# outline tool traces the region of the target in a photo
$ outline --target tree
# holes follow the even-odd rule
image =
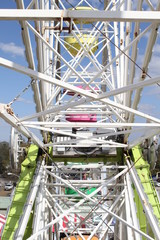
[[[1,174],[5,171],[7,166],[10,165],[9,156],[9,143],[4,141],[2,142],[0,142],[0,172]]]
[[[159,144],[158,149],[157,159],[156,168],[159,172],[160,170],[160,146]]]

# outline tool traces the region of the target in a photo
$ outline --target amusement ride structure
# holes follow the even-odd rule
[[[21,172],[7,216],[1,239],[5,240],[16,239],[52,239],[57,240],[61,239],[116,240],[129,240],[160,239],[160,208],[159,197],[154,186],[149,167],[155,164],[156,154],[156,142],[155,137],[160,133],[160,119],[148,113],[141,111],[140,102],[150,103],[151,99],[145,97],[145,93],[151,86],[160,87],[160,77],[152,77],[148,71],[150,61],[154,50],[156,53],[156,42],[160,20],[160,0],[155,4],[148,0],[133,1],[129,0],[107,0],[101,1],[81,0],[34,0],[30,1],[16,0],[17,9],[0,9],[0,20],[19,21],[22,39],[25,49],[25,55],[28,65],[27,67],[0,57],[0,66],[22,74],[30,78],[30,83],[9,103],[0,103],[0,117],[12,126],[11,139],[11,150],[15,167],[19,164],[18,159],[20,142],[19,135],[26,137],[29,141],[25,160],[21,164]],[[32,92],[35,104],[35,111],[23,117],[14,111],[14,106],[21,95],[28,91]]]

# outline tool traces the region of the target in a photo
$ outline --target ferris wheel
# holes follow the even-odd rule
[[[22,39],[25,49],[25,55],[28,66],[24,66],[4,58],[0,58],[0,65],[29,77],[30,81],[10,103],[1,103],[0,108],[0,116],[20,133],[24,136],[32,140],[26,162],[22,163],[21,171],[22,175],[17,186],[17,191],[14,196],[5,227],[1,239],[96,239],[157,239],[160,235],[160,206],[158,196],[151,180],[149,165],[143,157],[140,145],[148,140],[150,150],[150,160],[155,161],[155,146],[157,142],[156,137],[160,131],[160,120],[157,113],[151,114],[151,107],[147,109],[143,106],[158,106],[156,94],[150,97],[149,92],[154,89],[159,89],[160,78],[156,76],[152,68],[156,59],[159,43],[158,31],[160,20],[159,14],[160,2],[122,0],[101,1],[41,0],[26,1],[16,0],[16,9],[0,9],[0,20],[20,21]],[[23,116],[13,110],[19,97],[25,92],[33,92],[35,111]],[[12,132],[12,143],[14,150],[17,143]],[[18,212],[18,204],[22,206]],[[16,222],[13,228],[12,220]]]

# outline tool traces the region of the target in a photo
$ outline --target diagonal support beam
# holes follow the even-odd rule
[[[25,232],[30,215],[30,214],[32,210],[35,199],[37,194],[38,188],[40,184],[41,178],[43,171],[44,159],[40,167],[39,165],[36,170],[37,172],[37,176],[36,174],[33,182],[32,187],[32,188],[29,194],[23,210],[23,214],[20,220],[20,221],[19,225],[15,234],[15,239],[20,240],[22,240]]]
[[[144,190],[141,183],[136,174],[135,168],[133,167],[131,167],[129,160],[125,160],[127,161],[127,164],[130,170],[131,177],[140,198],[141,202],[142,205],[149,223],[156,238],[157,239],[159,239],[160,233],[160,228],[157,220],[153,213],[153,210],[150,205],[147,198],[146,197],[144,193]]]
[[[68,210],[64,211],[64,213],[63,213],[54,220],[49,223],[42,229],[38,232],[32,235],[28,240],[30,240],[34,239],[42,233],[46,231],[46,230],[65,216],[84,203],[87,199],[91,201],[91,202],[95,202],[94,201],[92,198],[96,193],[102,189],[104,185],[106,185],[119,177],[124,174],[129,170],[127,169],[125,169],[118,174],[109,180],[104,184],[98,188],[93,192],[88,195],[83,194],[81,191],[77,191],[77,188],[76,191],[78,192],[84,197],[86,198],[82,199],[72,207]],[[131,228],[143,236],[147,238],[145,239],[153,240],[153,238],[152,238],[140,230],[135,228],[135,227],[128,223],[123,219],[118,216],[111,211],[105,207],[104,207],[101,205],[99,205],[100,208],[104,210],[112,216],[113,216],[127,226]],[[52,176],[52,175],[57,178],[58,176],[51,172],[47,170],[45,171]],[[74,189],[72,185],[67,183],[64,179],[61,178],[62,181],[66,183],[65,184],[69,186],[73,189]]]
[[[0,58],[0,65],[8,68],[25,74],[31,76],[36,79],[38,78],[43,81],[54,84],[63,88],[65,87],[67,89],[75,92],[78,93],[83,96],[88,97],[88,98],[83,100],[83,98],[81,104],[84,100],[85,103],[88,102],[95,100],[99,100],[104,103],[113,107],[121,109],[137,115],[155,122],[160,123],[160,120],[151,116],[147,114],[141,113],[141,112],[122,105],[123,104],[114,103],[116,102],[110,100],[104,99],[98,99],[98,95],[91,93],[67,83],[62,82],[46,75],[42,73],[38,72],[28,68],[26,68],[11,61],[7,60],[3,58]],[[152,85],[154,80],[154,84],[155,83],[160,81],[160,78],[159,78],[152,80]],[[38,117],[43,114],[41,113],[39,114],[35,114],[34,117]],[[52,109],[50,110],[48,110],[47,113],[51,113],[55,111]],[[147,80],[143,82],[144,85],[147,81],[149,81],[151,80]],[[78,106],[78,102],[77,105],[75,106]],[[148,82],[147,83],[148,86]]]
[[[28,28],[25,21],[20,21],[21,29],[23,29],[22,34],[23,44],[24,42],[25,48],[25,52],[26,58],[28,62],[29,68],[35,70],[35,66],[33,54],[31,43],[30,37],[29,33]],[[34,97],[36,104],[37,111],[42,111],[42,105],[40,95],[39,89],[37,81],[36,80],[35,84],[32,84],[32,86],[34,93]],[[17,3],[17,7],[21,9],[24,9],[24,5],[23,0],[17,0],[16,3]]]
[[[18,127],[17,122],[18,124],[19,120],[14,114],[12,111],[12,109],[5,104],[0,104],[0,117],[2,118],[9,124],[20,132],[25,136],[28,138],[32,138],[33,142],[39,146],[43,148],[44,144],[31,132],[26,128],[28,127],[22,126],[22,125],[21,123]]]

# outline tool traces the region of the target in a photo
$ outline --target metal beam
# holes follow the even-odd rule
[[[126,176],[126,180],[128,195],[129,197],[130,209],[133,221],[133,225],[137,228],[139,228],[139,224],[136,213],[136,209],[134,199],[134,195],[132,187],[131,179],[130,178],[129,173],[127,173]],[[139,234],[138,235],[136,231],[135,233],[135,239],[137,240],[141,240],[141,238]]]
[[[39,146],[43,148],[43,144],[44,145],[31,131],[26,128],[28,127],[26,127],[21,124],[18,127],[17,122],[19,122],[19,120],[14,114],[12,110],[8,105],[4,104],[0,104],[0,117],[2,118],[9,124],[16,129],[21,133],[28,138],[32,138],[33,142]]]
[[[14,62],[7,60],[3,58],[0,58],[0,65],[1,65],[14,70],[28,75],[32,77],[37,79],[38,78],[49,83],[55,84],[63,88],[65,87],[67,89],[73,91],[89,98],[85,99],[81,99],[80,101],[88,102],[96,100],[98,100],[98,95],[94,94],[79,88],[71,85],[72,84],[62,82],[44,74],[22,66],[14,63]],[[147,114],[142,113],[138,111],[114,102],[108,99],[101,99],[99,100],[113,107],[115,107],[131,113],[133,113],[142,117],[158,123],[160,122],[160,120],[151,116]],[[35,117],[39,117],[41,114],[37,113],[36,115],[35,113]],[[53,112],[53,110],[47,110],[49,114],[49,112]],[[74,103],[72,104],[77,104],[78,106],[78,102]]]
[[[35,176],[34,182],[33,182],[31,190],[28,196],[27,201],[23,210],[23,214],[20,220],[18,228],[15,234],[15,238],[18,240],[22,240],[23,237],[25,232],[30,215],[33,205],[35,200],[39,185],[40,185],[41,178],[43,170],[44,161],[43,159],[42,165],[37,167],[36,172],[37,172]]]
[[[130,149],[137,145],[138,144],[142,143],[145,139],[149,139],[156,135],[158,135],[160,133],[160,129],[159,128],[155,129],[150,129],[152,128],[148,129],[146,127],[146,129],[142,136],[133,141],[132,140],[129,144],[129,149]]]
[[[98,188],[93,192],[88,195],[83,194],[82,192],[76,189],[77,192],[81,194],[84,198],[85,199],[82,199],[72,207],[69,209],[65,211],[55,219],[49,223],[42,229],[38,230],[40,231],[36,233],[31,236],[28,240],[31,240],[35,238],[40,235],[40,234],[44,232],[50,227],[57,222],[58,222],[65,216],[69,214],[73,210],[83,204],[86,200],[91,200],[89,201],[94,202],[94,199],[92,199],[93,196],[104,187],[104,184],[102,184],[102,186]],[[135,228],[135,227],[126,222],[126,221],[115,214],[105,207],[104,207],[101,205],[99,205],[100,208],[104,210],[112,216],[113,216],[127,226],[131,228],[143,236],[147,238],[145,239],[153,240],[153,238],[149,236],[140,230]],[[113,181],[122,175],[126,173],[126,169],[125,169],[119,173],[115,176],[107,181],[106,180],[106,185],[111,182]],[[50,175],[56,177],[54,178],[59,178],[59,177],[52,172],[49,172],[47,169],[46,172]],[[60,178],[62,182],[65,182],[66,185],[73,189],[74,189],[72,185],[68,184],[67,184],[65,180]]]
[[[25,46],[25,53],[28,64],[31,69],[35,70],[35,64],[33,54],[31,43],[30,37],[29,33],[28,28],[25,21],[20,21],[21,29],[23,29],[23,31],[21,31],[23,42]],[[42,111],[42,105],[39,91],[38,82],[36,81],[35,83],[31,85],[34,92],[34,98],[36,105],[36,110],[39,111],[37,112]],[[24,9],[24,4],[22,0],[18,0],[16,1],[17,5],[17,8]],[[40,120],[44,119],[43,118],[40,117]]]
[[[5,9],[1,9],[0,12],[0,20],[42,20],[46,21],[51,20],[56,20],[56,21],[64,18],[66,20],[70,20],[70,19],[82,21],[83,20],[92,22],[96,21],[127,22],[157,22],[155,23],[160,22],[160,18],[159,11],[113,11],[83,10],[84,11],[78,10],[41,10],[37,9],[25,10]]]
[[[139,79],[138,82],[142,81],[143,82],[147,75],[148,70],[148,66],[150,62],[152,56],[153,48],[155,45],[156,40],[158,33],[159,23],[152,25],[152,29],[150,33],[150,34],[146,48],[146,51],[144,55],[143,62],[141,69],[143,69],[143,70]],[[137,91],[136,91],[132,105],[132,108],[136,110],[141,97],[141,93],[142,89],[137,89]],[[134,121],[134,117],[135,117],[132,113],[129,118],[129,121],[132,122]],[[157,6],[157,13],[160,9],[160,1]]]
[[[74,134],[63,131],[59,131],[49,128],[47,128],[29,125],[29,128],[32,128],[46,131],[47,132],[58,133],[62,135],[68,136],[72,136],[78,139],[75,140],[73,141],[66,140],[66,142],[64,142],[64,147],[71,146],[70,144],[75,143],[79,143],[75,145],[80,147],[79,141],[79,137],[81,139],[89,139],[89,146],[95,147],[94,146],[100,147],[100,145],[96,145],[96,143],[101,144],[106,147],[127,147],[127,144],[123,144],[112,141],[106,141],[102,139],[98,139],[97,136],[93,136],[95,137],[91,139],[96,142],[92,143],[94,142],[91,143],[90,138],[86,137],[88,136],[82,135]],[[54,145],[55,146],[59,146],[60,144],[61,148],[63,146],[62,142],[57,142],[55,143],[49,144],[50,146]],[[87,144],[84,145],[82,142],[81,147],[87,146]],[[47,144],[43,145],[45,146],[49,145]],[[105,145],[108,144],[110,145]]]
[[[69,128],[68,127],[72,128],[73,127],[84,127],[107,128],[112,128],[129,127],[147,127],[158,128],[160,127],[160,123],[109,123],[111,122],[105,123],[94,123],[84,122],[86,123],[80,122],[34,122],[36,121],[32,122],[32,121],[30,122],[23,122],[23,125],[29,127],[35,125],[44,125],[48,127]]]
[[[17,126],[17,120],[14,116],[14,113],[12,112],[10,107],[9,107],[5,104],[0,104],[0,117],[2,118],[9,124],[23,134],[24,136],[29,137],[30,137],[29,133],[28,132],[24,126],[22,127],[21,125]]]
[[[160,233],[160,228],[157,219],[153,213],[152,209],[145,194],[144,195],[144,190],[138,177],[136,174],[135,168],[130,166],[132,165],[130,163],[127,159],[126,161],[128,166],[130,170],[131,177],[140,198],[141,202],[142,205],[146,216],[149,223],[156,238],[157,239],[159,239]]]

